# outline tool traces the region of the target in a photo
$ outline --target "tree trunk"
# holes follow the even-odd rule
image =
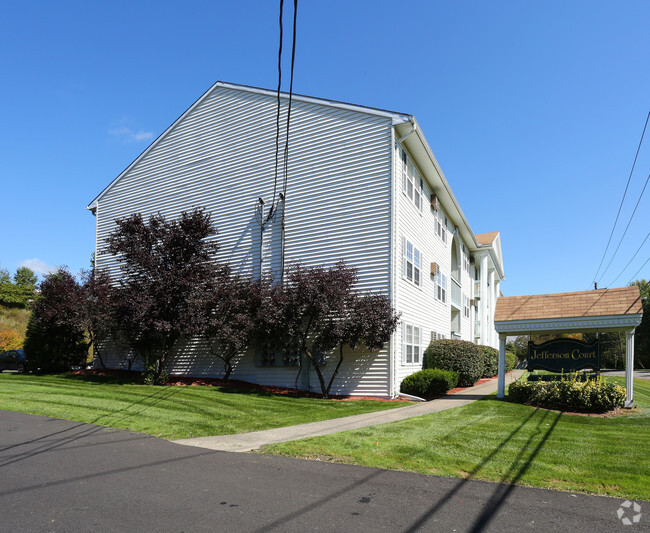
[[[343,344],[339,344],[339,360],[331,377],[326,391],[327,396],[323,397],[328,397],[333,383],[338,373],[343,360]]]

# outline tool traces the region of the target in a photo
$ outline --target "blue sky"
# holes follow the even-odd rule
[[[415,114],[475,233],[501,230],[507,281],[501,285],[505,295],[570,291],[590,288],[615,218],[650,105],[650,42],[647,37],[650,3],[643,1],[382,1],[301,0],[299,7],[294,92]],[[87,267],[94,247],[94,218],[84,207],[161,133],[217,80],[269,88],[277,86],[278,1],[199,2],[44,2],[7,2],[0,20],[0,98],[3,116],[0,120],[0,266],[13,272],[22,263],[39,270],[65,264],[73,271]],[[645,192],[626,236],[599,286],[624,286],[650,256],[650,238],[624,273],[615,280],[650,230],[650,191]],[[650,130],[642,147],[605,266],[619,240],[650,171]],[[288,38],[292,1],[285,1],[285,34]],[[288,79],[290,41],[286,40],[284,71]],[[650,262],[635,276],[650,278]]]

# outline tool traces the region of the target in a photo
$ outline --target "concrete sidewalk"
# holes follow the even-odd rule
[[[392,422],[466,405],[496,391],[498,378],[493,378],[489,381],[447,396],[431,401],[388,410],[286,427],[241,434],[175,440],[174,443],[214,450],[236,452],[247,452],[258,448],[264,445],[335,433],[370,426]],[[525,371],[521,370],[514,370],[506,374],[506,385],[518,379]]]

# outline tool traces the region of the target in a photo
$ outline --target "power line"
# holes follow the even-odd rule
[[[277,189],[279,154],[280,123],[281,105],[281,92],[282,70],[283,31],[283,6],[284,0],[280,0],[279,24],[280,36],[278,54],[278,81],[276,103],[276,125],[275,148],[274,184],[271,206],[269,210],[268,215],[265,220],[266,223],[273,217],[275,209],[275,201]]]
[[[628,285],[632,283],[635,279],[636,277],[639,273],[645,266],[649,261],[650,263],[650,257],[648,257],[648,258],[644,263],[637,271],[632,277],[628,283]]]
[[[604,276],[616,255],[627,232],[638,207],[639,204],[650,179],[650,173],[646,180],[643,188],[640,194],[636,204],[633,212],[629,219],[628,223],[615,251],[610,260],[606,268],[601,275],[598,281]]]
[[[609,237],[607,245],[602,257],[596,273],[594,276],[594,282],[599,272],[607,253],[614,232],[617,224],[630,182],[637,160],[638,156],[643,140],[650,116],[650,111],[649,111],[646,119],[639,144],[636,153],[632,167],[627,182],[623,197],[620,204],[614,224]]]
[[[614,285],[614,284],[621,276],[624,273],[635,258],[643,246],[650,236],[650,232],[649,232],[639,247],[636,251],[633,256],[627,264],[619,274],[609,285],[610,287]]]

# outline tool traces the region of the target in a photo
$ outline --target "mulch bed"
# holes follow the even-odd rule
[[[192,377],[176,375],[170,375],[166,385],[175,386],[215,386],[264,392],[268,393],[293,397],[298,397],[321,398],[322,394],[289,388],[261,385],[234,379],[225,380],[217,378],[197,377]],[[74,374],[108,376],[128,378],[139,378],[143,372],[117,369],[90,369],[88,370],[79,370],[72,372]],[[337,396],[331,395],[328,399],[343,401],[371,400],[376,401],[401,402],[409,400],[401,398],[391,399],[368,396]]]

